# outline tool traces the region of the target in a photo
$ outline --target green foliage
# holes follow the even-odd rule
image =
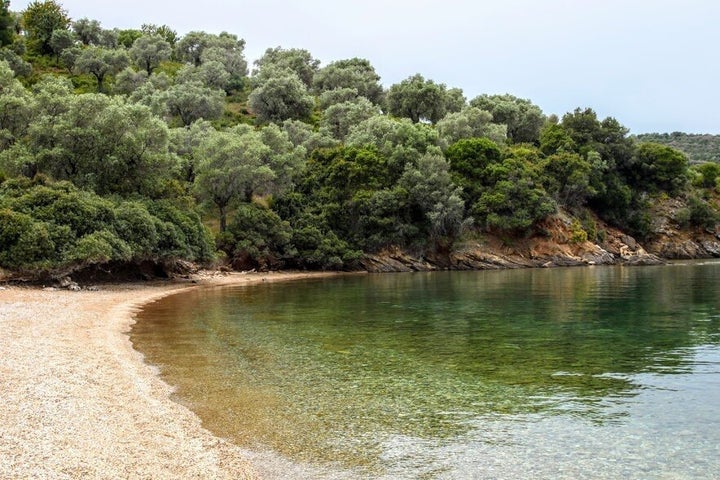
[[[537,157],[537,151],[521,147],[510,151],[508,156],[499,163],[490,163],[485,172],[486,186],[480,190],[480,196],[471,206],[471,212],[482,225],[491,230],[495,229],[520,235],[529,233],[536,223],[556,212],[556,205],[541,185],[538,168],[533,162]]]
[[[73,46],[75,42],[75,35],[71,31],[67,30],[55,30],[52,34],[49,43],[53,53],[54,53],[56,58],[56,62],[59,61],[60,56],[62,52],[69,48]]]
[[[170,114],[179,117],[183,125],[187,126],[200,119],[209,120],[214,120],[220,118],[224,109],[224,103],[225,93],[221,90],[209,88],[199,83],[194,82],[175,84],[167,90],[166,94],[161,97],[160,101],[164,101]]]
[[[156,36],[162,38],[166,42],[172,47],[176,44],[179,38],[176,31],[167,25],[143,24],[141,28],[142,33],[147,36]]]
[[[321,126],[325,127],[327,131],[331,133],[333,137],[339,140],[344,140],[349,133],[351,128],[368,119],[379,114],[377,106],[373,105],[370,101],[363,97],[358,97],[356,100],[333,104],[324,111],[321,121]]]
[[[87,265],[106,263],[110,261],[138,261],[148,259],[158,261],[179,258],[201,261],[211,260],[213,256],[212,242],[198,215],[184,206],[175,205],[167,201],[133,201],[111,200],[78,189],[68,182],[49,183],[41,179],[34,181],[26,180],[9,180],[0,185],[0,267],[16,269],[40,268],[51,269],[80,268]]]
[[[9,9],[10,4],[10,0],[0,0],[0,48],[13,43],[14,37],[14,19]]]
[[[588,239],[588,232],[586,232],[581,223],[578,219],[574,219],[572,223],[570,228],[571,232],[570,243],[580,244],[586,242]]]
[[[670,133],[653,133],[641,134],[636,136],[637,140],[641,142],[649,142],[663,144],[679,150],[687,155],[690,164],[698,164],[706,162],[720,163],[720,135],[700,134],[691,134],[679,132],[674,132]]]
[[[677,195],[686,184],[688,179],[687,173],[688,163],[687,157],[681,152],[665,145],[653,143],[643,143],[637,146],[632,162],[633,169],[630,179],[632,186],[651,192],[666,192],[671,195]]]
[[[25,39],[8,22],[8,1],[0,0],[0,264],[3,268],[70,269],[97,263],[212,258],[217,245],[238,268],[352,268],[363,253],[392,247],[447,253],[471,224],[507,239],[528,234],[560,205],[579,218],[571,225],[573,243],[601,239],[595,220],[597,216],[643,239],[654,232],[650,204],[657,195],[687,197],[688,208],[678,213],[678,221],[689,227],[711,228],[717,224],[716,200],[701,199],[720,183],[720,168],[714,162],[689,169],[686,157],[657,143],[637,144],[614,118],[599,119],[592,109],[580,109],[548,120],[532,102],[509,95],[480,95],[468,105],[462,91],[414,75],[384,91],[377,73],[368,60],[355,58],[333,62],[324,67],[307,50],[268,48],[249,79],[243,39],[228,33],[191,32],[181,38],[170,27],[145,24],[138,30],[104,30],[99,22],[85,18],[72,23],[57,3],[34,1],[23,14],[32,66],[23,60]],[[196,212],[196,201],[209,205],[207,223],[214,226],[219,216],[221,232],[214,243]],[[71,73],[60,78],[32,76],[32,72],[58,72],[60,64]],[[114,81],[114,98],[100,93]],[[697,194],[687,194],[690,175]],[[131,57],[140,72],[127,67]]]
[[[72,23],[73,30],[78,39],[85,45],[89,45],[100,46],[101,44],[102,27],[98,20],[92,20],[86,17],[78,20]]]
[[[415,123],[422,121],[427,121],[435,124],[447,114],[447,90],[445,84],[437,84],[431,80],[426,80],[421,74],[417,74],[391,86],[386,96],[387,107],[390,114],[399,117],[409,118]]]
[[[176,59],[180,61],[189,63],[195,66],[200,66],[203,61],[203,55],[206,49],[214,47],[220,48],[232,53],[242,55],[245,47],[245,41],[239,38],[235,35],[223,32],[218,35],[208,33],[200,31],[191,31],[181,38],[175,45],[175,51]]]
[[[468,208],[479,199],[483,188],[488,182],[488,168],[493,164],[500,162],[501,158],[501,151],[497,144],[486,138],[472,138],[458,141],[447,149],[446,156],[450,163],[451,169],[454,174],[454,182],[462,188]]]
[[[143,31],[136,29],[125,29],[123,30],[119,30],[117,38],[118,44],[128,49],[132,47],[132,46],[136,40],[144,35]]]
[[[345,142],[348,146],[359,147],[372,146],[385,158],[388,164],[388,172],[391,181],[396,181],[402,173],[405,167],[409,163],[417,162],[422,155],[429,152],[440,153],[438,146],[440,142],[437,131],[429,125],[419,123],[415,124],[409,119],[395,119],[382,115],[376,115],[351,128]]]
[[[248,99],[248,104],[260,123],[281,122],[288,119],[307,119],[310,115],[315,102],[308,93],[305,85],[295,73],[288,71],[281,76],[274,76],[253,90]]]
[[[319,70],[320,61],[312,57],[309,51],[302,49],[284,49],[280,47],[268,48],[260,59],[256,60],[255,64],[258,69],[258,73],[269,67],[272,67],[279,70],[288,69],[295,73],[308,88],[312,86],[315,73]]]
[[[313,79],[313,86],[317,92],[321,92],[343,88],[355,89],[360,96],[363,96],[375,104],[381,105],[383,101],[383,90],[381,85],[379,76],[368,60],[357,58],[342,60],[332,62],[325,67],[316,72]]]
[[[265,194],[278,193],[287,187],[294,172],[300,167],[305,153],[303,148],[293,146],[286,133],[273,125],[258,132],[246,126],[240,126],[231,131],[225,132],[210,131],[207,137],[199,145],[195,154],[197,159],[195,188],[198,195],[218,208],[222,232],[226,227],[227,208],[241,201],[250,202],[255,194]]]
[[[449,248],[468,223],[465,219],[464,214],[465,207],[462,197],[462,189],[454,185],[451,178],[449,162],[442,155],[426,154],[420,159],[417,166],[408,164],[398,184],[408,193],[411,210],[422,212],[425,222],[420,224],[422,232],[429,237],[438,246]]]
[[[541,129],[539,138],[540,150],[546,155],[550,155],[563,152],[573,152],[577,151],[577,146],[566,129],[561,125],[549,122]]]
[[[128,53],[133,62],[139,67],[143,69],[147,72],[148,76],[152,74],[153,70],[159,66],[161,62],[169,59],[172,53],[172,49],[171,44],[158,35],[145,35],[135,40]]]
[[[97,81],[97,92],[104,92],[104,80],[107,75],[111,75],[119,72],[125,68],[129,63],[129,58],[126,50],[116,50],[92,46],[84,49],[74,61],[74,69],[82,73],[88,73],[93,75]]]
[[[231,218],[225,235],[220,236],[218,247],[225,252],[231,260],[235,268],[245,268],[274,269],[284,266],[289,261],[295,257],[297,253],[291,243],[293,232],[289,222],[282,220],[274,211],[259,205],[250,203],[241,205],[236,209]]]
[[[540,139],[540,132],[545,120],[545,116],[540,108],[527,99],[521,99],[509,94],[502,95],[481,95],[470,102],[471,106],[490,112],[494,123],[507,125],[507,137],[514,143],[537,143]]]
[[[42,55],[50,54],[53,51],[50,43],[53,32],[57,30],[68,30],[71,21],[67,13],[60,4],[52,0],[45,0],[43,1],[35,0],[28,5],[26,9],[22,12],[22,25],[28,40],[28,46],[31,52]]]
[[[546,158],[543,162],[544,184],[546,189],[555,199],[558,203],[572,210],[583,206],[588,198],[596,193],[590,184],[590,177],[592,173],[592,166],[589,161],[574,153],[560,152]]]
[[[687,208],[678,211],[675,218],[681,227],[693,227],[711,230],[715,228],[720,222],[720,212],[713,208],[708,202],[696,195],[690,195],[687,199]]]
[[[717,185],[717,180],[720,179],[720,163],[712,163],[708,162],[697,165],[692,169],[701,175],[698,181],[699,185],[705,188],[713,188]]]
[[[492,123],[493,116],[488,112],[474,107],[466,107],[460,111],[448,114],[441,120],[437,124],[437,129],[442,142],[445,148],[463,139],[478,138],[485,137],[499,144],[504,142],[507,136],[507,127],[496,123]]]
[[[61,95],[68,86],[47,81],[40,87],[38,111],[29,132],[27,147],[34,157],[34,168],[57,179],[67,179],[84,188],[89,188],[100,194],[115,193],[125,195],[136,193],[153,196],[162,190],[162,185],[172,176],[175,160],[168,154],[168,130],[166,124],[152,114],[149,108],[139,105],[128,104],[120,97],[111,98],[101,94]]]

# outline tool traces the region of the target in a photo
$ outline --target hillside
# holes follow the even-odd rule
[[[687,155],[691,164],[698,164],[706,162],[720,163],[720,135],[702,134],[690,134],[678,132],[671,133],[655,133],[641,134],[636,136],[637,140],[643,142],[654,142],[670,146],[681,151]]]
[[[668,231],[702,245],[718,233],[720,164],[693,165],[682,151],[653,138],[632,137],[615,117],[599,118],[592,108],[578,108],[562,115],[548,114],[527,98],[484,94],[468,100],[463,91],[415,74],[386,88],[368,58],[339,59],[324,65],[305,49],[272,47],[250,68],[245,57],[245,41],[236,34],[194,31],[180,37],[170,26],[144,25],[137,29],[107,28],[89,18],[72,19],[59,3],[34,1],[24,12],[11,12],[6,1],[0,6],[0,146],[0,274],[7,278],[61,277],[99,271],[112,275],[131,270],[161,274],[186,263],[226,265],[239,269],[373,270],[372,263],[397,254],[424,268],[486,268],[483,258],[508,256],[510,267],[626,262],[639,263],[628,251],[672,257],[718,255],[716,247],[667,249]],[[660,212],[658,204],[674,207]]]

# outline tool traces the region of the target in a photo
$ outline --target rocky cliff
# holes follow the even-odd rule
[[[444,270],[466,270],[598,265],[649,265],[662,264],[672,259],[720,258],[720,232],[680,230],[665,216],[660,216],[650,241],[642,244],[632,237],[596,219],[599,230],[603,232],[601,242],[592,242],[577,237],[572,217],[561,212],[542,223],[537,230],[542,233],[525,238],[504,239],[496,235],[486,235],[475,240],[456,245],[451,253],[434,252],[416,255],[397,249],[389,249],[363,258],[362,267],[370,272],[398,272]]]

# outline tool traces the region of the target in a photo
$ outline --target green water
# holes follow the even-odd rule
[[[167,298],[146,307],[132,331],[132,342],[177,390],[177,399],[198,413],[206,427],[257,454],[256,462],[268,477],[325,478],[717,478],[720,463],[720,262],[639,268],[592,268],[367,275],[198,290]]]

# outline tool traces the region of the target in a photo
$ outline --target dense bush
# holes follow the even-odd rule
[[[54,183],[38,177],[35,181],[26,179],[8,180],[0,185],[0,266],[12,269],[41,268],[45,270],[78,268],[89,265],[118,261],[124,262],[150,260],[158,262],[180,258],[199,261],[212,260],[214,251],[211,238],[197,214],[183,206],[164,200],[127,201],[100,197],[94,193],[80,190],[68,182]]]

